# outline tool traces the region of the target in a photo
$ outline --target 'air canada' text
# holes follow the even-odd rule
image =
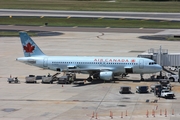
[[[94,62],[130,62],[134,63],[135,61],[135,59],[130,59],[132,60],[126,59],[96,59],[95,57]]]

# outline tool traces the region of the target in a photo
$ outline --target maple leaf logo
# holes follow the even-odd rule
[[[24,50],[28,53],[32,53],[35,47],[34,45],[33,47],[31,43],[29,43],[25,46],[23,46]]]
[[[134,63],[135,61],[135,59],[132,59],[131,62]]]

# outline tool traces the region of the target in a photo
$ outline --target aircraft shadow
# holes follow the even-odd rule
[[[94,80],[90,82],[85,82],[84,84],[84,79],[77,79],[75,83],[72,83],[75,85],[72,87],[77,87],[86,86],[90,85],[99,84],[105,83],[104,80]]]
[[[76,83],[72,83],[75,85],[72,87],[78,87],[92,85],[97,84],[108,83],[106,84],[111,83],[116,83],[114,84],[121,82],[157,82],[160,80],[151,80],[147,79],[146,81],[146,79],[143,81],[139,80],[135,79],[137,80],[133,79],[133,80],[122,78],[124,79],[116,79],[116,78],[112,81],[107,81],[101,80],[97,79],[99,80],[94,80],[91,82],[85,82],[84,84],[84,79],[78,79],[77,78]]]

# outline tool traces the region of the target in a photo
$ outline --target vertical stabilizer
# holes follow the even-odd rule
[[[44,56],[45,55],[41,50],[36,44],[28,35],[26,32],[19,32],[20,37],[21,41],[24,54],[25,57],[38,56]]]

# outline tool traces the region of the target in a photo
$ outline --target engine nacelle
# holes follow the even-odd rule
[[[113,80],[113,76],[114,78],[113,73],[112,71],[103,71],[105,72],[100,72],[100,79],[107,80],[107,81],[112,80]]]

